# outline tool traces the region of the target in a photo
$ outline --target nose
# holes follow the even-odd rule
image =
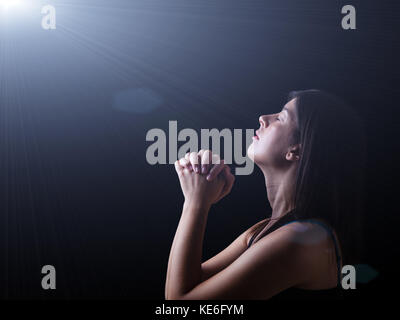
[[[262,127],[266,128],[267,127],[269,123],[268,121],[268,117],[267,115],[263,115],[259,117],[259,122],[261,126]]]

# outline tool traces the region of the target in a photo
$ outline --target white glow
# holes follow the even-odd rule
[[[22,4],[22,1],[20,0],[0,0],[0,6],[6,9],[13,6],[17,6]]]

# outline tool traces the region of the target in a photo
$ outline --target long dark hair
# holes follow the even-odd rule
[[[295,184],[294,204],[296,216],[300,218],[319,218],[326,222],[335,230],[341,245],[343,264],[352,264],[359,263],[363,256],[363,229],[365,177],[364,173],[366,165],[366,147],[364,123],[354,110],[338,97],[320,90],[313,90],[294,91],[289,94],[289,101],[295,98],[298,122],[298,127],[294,137],[295,142],[300,143],[300,159]]]

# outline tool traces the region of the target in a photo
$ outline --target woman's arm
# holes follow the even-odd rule
[[[249,239],[254,232],[262,225],[266,224],[267,218],[255,224],[249,228],[241,234],[227,247],[216,255],[206,261],[202,263],[202,281],[206,280],[217,273],[221,271],[228,266],[238,258],[241,254],[247,250],[248,244]]]
[[[231,189],[234,179],[228,168],[223,164],[218,165],[220,169],[224,168],[224,173],[212,179],[207,180],[207,175],[201,175],[181,165],[176,161],[175,166],[185,199],[181,216],[171,249],[169,258],[165,291],[165,295],[166,299],[175,299],[181,296],[190,290],[202,281],[202,253],[203,241],[209,210],[212,204],[216,202]],[[201,157],[196,154],[196,157]]]
[[[180,300],[220,300],[251,299],[255,300],[262,299],[267,299],[288,288],[301,285],[312,279],[318,259],[321,255],[321,246],[310,241],[304,232],[299,232],[294,229],[296,222],[277,230],[259,240],[227,267],[206,280],[198,283],[195,287],[185,293],[177,293],[170,298]]]
[[[176,233],[173,242],[169,257],[165,295],[166,299],[176,299],[184,294],[188,292],[201,282],[202,274],[201,262],[202,258],[202,250],[204,234],[207,221],[208,212],[210,207],[201,203],[200,201],[185,201],[182,213]]]

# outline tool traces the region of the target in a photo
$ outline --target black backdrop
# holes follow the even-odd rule
[[[3,54],[11,43],[17,55],[2,59],[0,81],[1,135],[0,200],[0,290],[2,298],[115,298],[162,299],[169,250],[179,218],[183,197],[172,165],[151,166],[146,162],[145,153],[149,143],[145,141],[146,132],[153,128],[168,129],[168,120],[178,120],[178,128],[258,128],[258,115],[280,110],[289,91],[295,89],[319,88],[338,94],[354,106],[366,121],[368,133],[368,157],[366,231],[367,263],[380,274],[368,287],[371,295],[395,286],[394,260],[398,252],[396,234],[398,184],[394,177],[398,169],[399,73],[397,57],[399,4],[394,1],[350,1],[357,9],[357,29],[345,31],[340,27],[341,9],[348,1],[208,1],[172,1],[139,2],[115,1],[115,10],[107,9],[110,5],[103,1],[87,1],[86,7],[70,0],[70,6],[57,5],[59,26],[51,33],[33,30],[35,39],[18,34],[1,33]],[[213,208],[210,214],[204,244],[204,258],[212,257],[246,228],[265,217],[269,212],[263,179],[259,171],[249,176],[238,176],[231,194]],[[163,99],[161,107],[146,113],[126,112],[112,108],[112,98],[116,91],[134,87],[149,88]],[[57,291],[41,290],[41,267],[46,264],[55,265],[57,272]],[[118,20],[118,24],[95,33],[101,15]],[[78,23],[69,25],[68,15],[75,11]],[[41,50],[50,56],[41,56]]]

